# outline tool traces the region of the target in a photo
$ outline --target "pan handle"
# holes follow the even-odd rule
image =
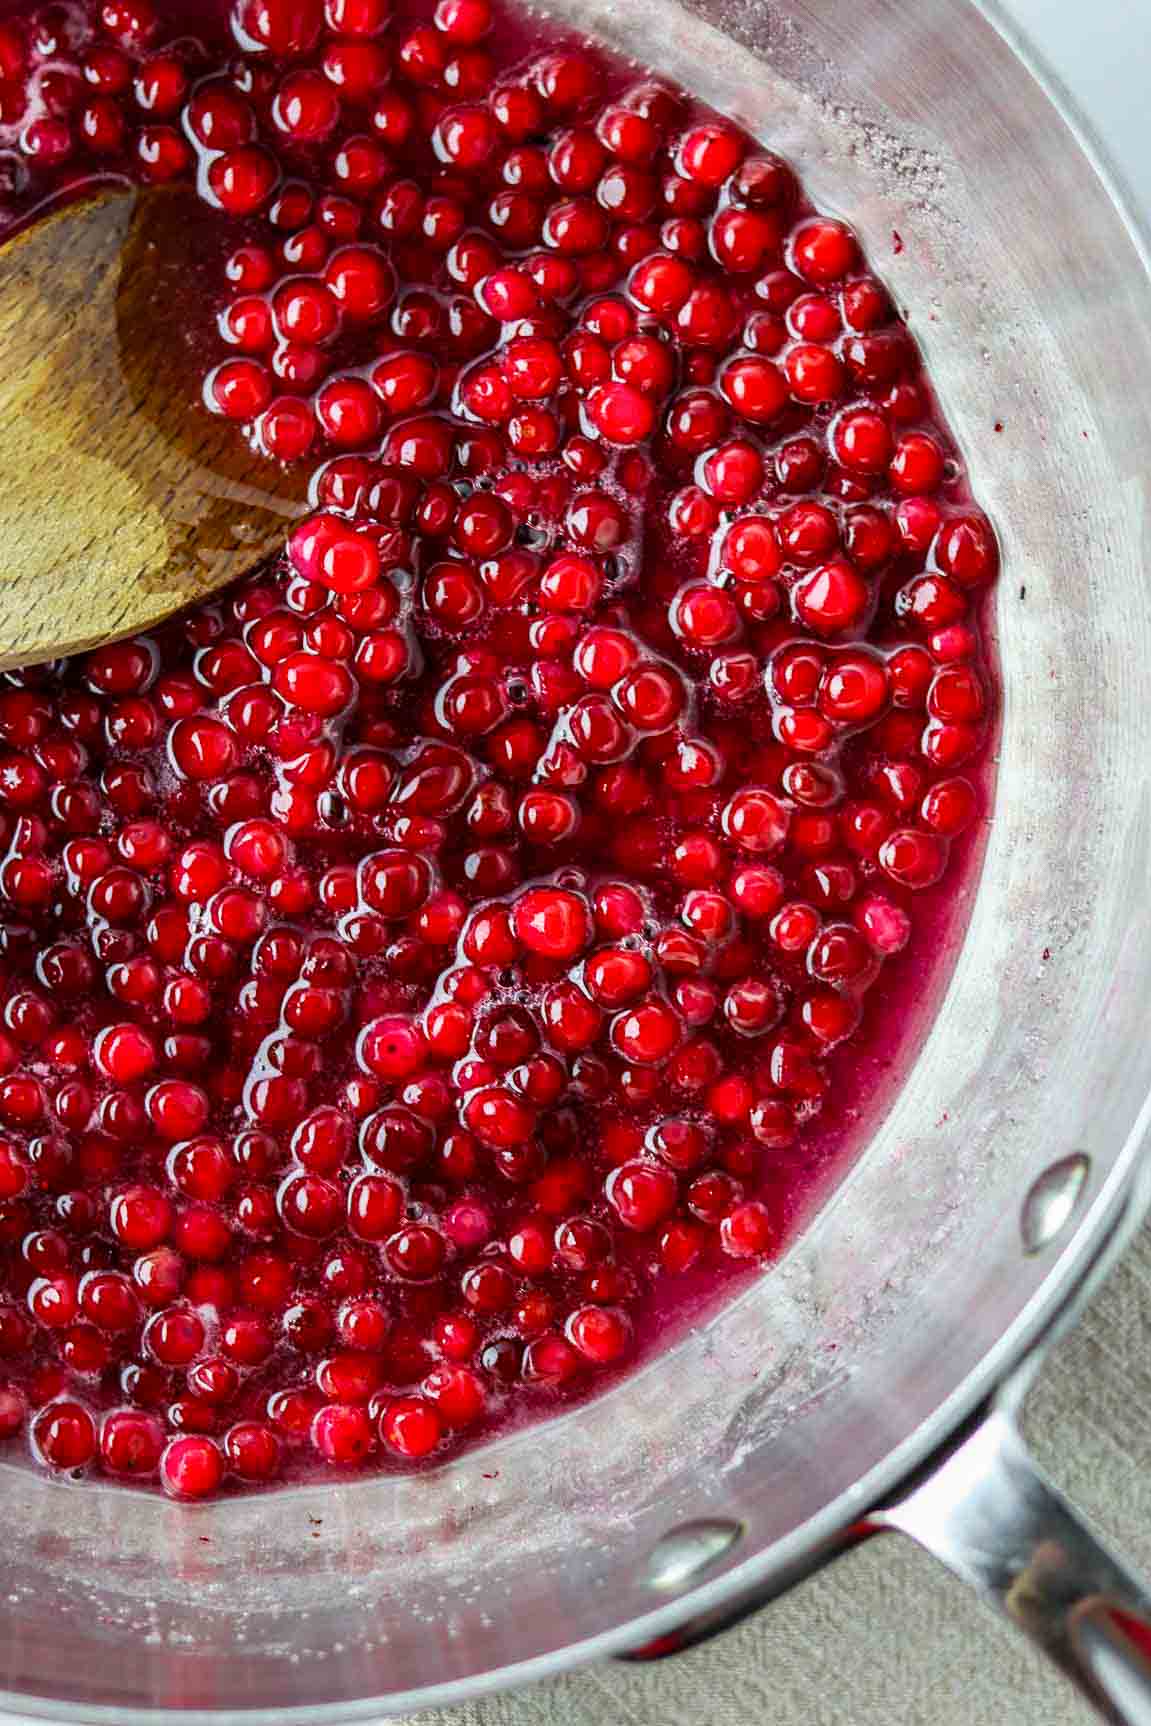
[[[978,1426],[922,1481],[897,1503],[870,1515],[871,1528],[903,1531],[981,1593],[1062,1668],[1104,1718],[1120,1726],[1151,1726],[1151,1589],[1102,1543],[1074,1507],[1049,1483],[1029,1453],[1007,1408],[994,1406]]]

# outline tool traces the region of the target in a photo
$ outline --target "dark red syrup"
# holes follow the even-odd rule
[[[0,27],[0,220],[9,232],[98,180],[188,182],[202,197],[202,263],[183,294],[155,307],[198,360],[206,411],[234,418],[235,436],[311,475],[312,507],[277,560],[148,637],[0,677],[0,1433],[47,1468],[149,1483],[187,1499],[314,1471],[423,1465],[596,1388],[774,1258],[885,1098],[942,983],[977,865],[994,683],[978,619],[998,558],[905,328],[844,223],[814,213],[788,164],[685,94],[484,0],[392,13],[385,0],[244,0],[233,11],[112,1],[4,9]]]

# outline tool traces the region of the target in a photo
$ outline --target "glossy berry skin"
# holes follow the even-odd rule
[[[1000,559],[906,327],[847,224],[813,209],[790,166],[696,99],[483,0],[244,0],[197,15],[194,42],[175,0],[78,0],[0,24],[0,117],[8,162],[0,241],[100,173],[154,187],[196,224],[198,269],[161,315],[181,356],[191,436],[232,446],[284,515],[283,551],[256,570],[224,551],[215,592],[146,635],[0,678],[0,1359],[0,1440],[57,1475],[129,1483],[188,1504],[287,1482],[436,1466],[504,1428],[593,1393],[699,1301],[770,1270],[881,1069],[901,1059],[900,992],[936,993],[941,902],[957,895],[991,809],[984,763],[1000,700],[982,628]]]
[[[210,1438],[197,1435],[173,1438],[166,1447],[160,1459],[160,1479],[165,1491],[172,1497],[181,1500],[194,1500],[209,1497],[217,1490],[223,1477],[223,1461],[218,1448]]]
[[[96,1445],[95,1427],[90,1413],[81,1403],[66,1400],[48,1403],[33,1423],[32,1430],[34,1448],[50,1467],[61,1470],[81,1468],[93,1458]]]

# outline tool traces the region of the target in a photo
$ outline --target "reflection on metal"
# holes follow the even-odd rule
[[[1024,1252],[1031,1256],[1049,1246],[1060,1234],[1074,1213],[1085,1188],[1090,1168],[1090,1157],[1080,1152],[1068,1156],[1050,1165],[1035,1181],[1023,1201],[1020,1219],[1020,1228]]]
[[[876,1524],[908,1534],[979,1591],[1059,1665],[1106,1719],[1124,1726],[1151,1726],[1151,1589],[1108,1550],[1036,1467],[1008,1415],[995,1411],[903,1502],[877,1515]]]
[[[673,1593],[692,1583],[724,1557],[744,1533],[743,1525],[736,1521],[715,1519],[688,1522],[670,1531],[656,1544],[645,1566],[644,1580],[649,1588],[662,1593]]]

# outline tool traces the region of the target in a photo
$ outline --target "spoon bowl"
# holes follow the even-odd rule
[[[203,407],[194,329],[184,337],[185,319],[172,316],[209,260],[205,208],[191,188],[134,189],[111,183],[82,196],[23,230],[0,251],[0,459],[0,668],[47,661],[149,628],[174,611],[216,590],[280,548],[288,522],[304,505],[305,478],[253,448],[237,425]]]

